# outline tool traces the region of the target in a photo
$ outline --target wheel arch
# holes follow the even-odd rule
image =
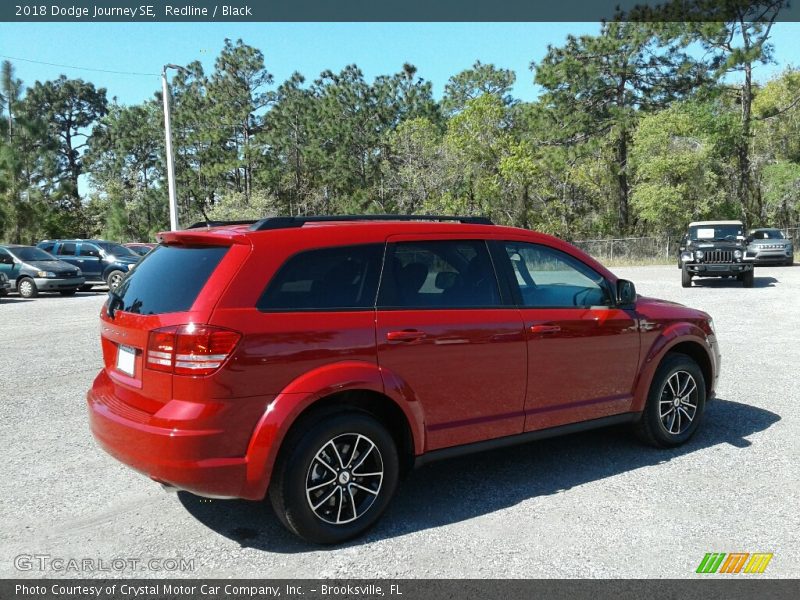
[[[715,381],[715,371],[716,367],[712,349],[705,335],[699,327],[690,323],[680,323],[668,328],[656,341],[651,347],[643,363],[639,379],[636,386],[632,408],[633,412],[640,412],[644,410],[652,380],[658,367],[667,355],[671,353],[678,353],[686,355],[693,359],[699,366],[704,376],[707,398],[713,393]]]
[[[288,435],[309,420],[327,412],[337,412],[347,407],[371,414],[385,426],[397,443],[401,459],[401,471],[412,466],[416,455],[422,453],[424,446],[424,421],[419,403],[403,396],[394,389],[385,389],[381,371],[376,364],[357,361],[346,361],[323,367],[301,376],[287,386],[269,404],[254,430],[247,451],[247,475],[241,496],[250,499],[261,499],[265,497],[275,463]]]

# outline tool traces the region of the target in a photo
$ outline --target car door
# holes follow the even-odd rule
[[[629,410],[633,396],[633,387],[638,367],[640,340],[637,321],[633,312],[615,307],[608,282],[587,265],[566,253],[546,245],[513,241],[502,242],[504,252],[497,253],[505,259],[524,324],[528,347],[528,381],[525,408],[525,432],[617,414]]]
[[[78,249],[77,264],[83,272],[84,276],[87,280],[102,280],[103,271],[103,267],[101,255],[101,250],[97,245],[86,242],[81,242]]]
[[[485,240],[475,239],[433,239],[422,236],[389,237],[378,299],[377,330],[378,361],[387,386],[399,386],[421,405],[426,427],[426,451],[520,433],[524,423],[524,398],[526,379],[526,344],[519,311],[502,297]]]
[[[55,249],[57,258],[77,267],[82,268],[77,255],[78,245],[76,242],[62,242],[57,244]]]

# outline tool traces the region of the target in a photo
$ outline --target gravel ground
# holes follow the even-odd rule
[[[186,494],[171,494],[113,460],[95,446],[87,426],[83,397],[100,365],[98,313],[105,294],[83,294],[70,298],[44,296],[31,302],[15,297],[0,300],[4,337],[0,359],[3,376],[0,427],[5,456],[0,463],[0,577],[123,576],[163,577],[165,573],[144,564],[118,571],[39,570],[21,571],[14,567],[17,555],[47,555],[50,559],[87,558],[114,570],[113,557],[140,560],[183,558],[194,560],[194,569],[171,575],[203,577],[327,578],[350,577],[473,577],[477,578],[690,577],[706,552],[774,552],[767,576],[798,577],[800,548],[800,419],[797,415],[800,396],[797,294],[800,289],[800,268],[758,268],[753,290],[731,280],[710,280],[682,290],[675,266],[616,268],[618,275],[634,280],[640,293],[669,299],[708,311],[714,316],[724,358],[717,400],[709,405],[704,426],[690,444],[667,452],[641,446],[623,429],[596,431],[428,465],[410,474],[381,522],[367,536],[338,548],[310,547],[287,533],[265,505],[240,501],[208,501]]]

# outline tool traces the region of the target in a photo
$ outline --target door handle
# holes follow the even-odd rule
[[[530,327],[530,332],[534,334],[546,334],[557,333],[561,331],[561,327],[556,325],[534,325]]]
[[[392,331],[387,333],[386,336],[387,341],[415,341],[423,339],[426,337],[426,333],[418,330],[405,330],[401,331]]]

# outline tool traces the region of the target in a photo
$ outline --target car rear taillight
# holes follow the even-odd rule
[[[217,370],[233,352],[241,337],[240,333],[214,326],[189,324],[156,329],[150,332],[147,351],[146,364],[149,369],[183,375],[208,375]]]

